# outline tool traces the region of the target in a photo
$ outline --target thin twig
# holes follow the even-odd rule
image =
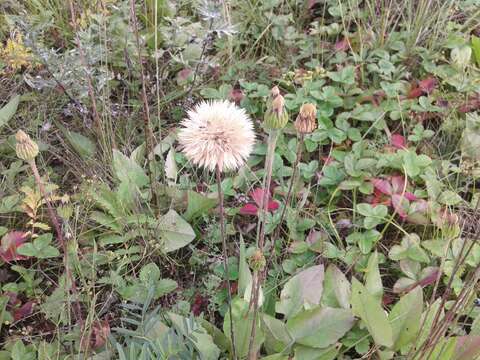
[[[221,170],[217,165],[216,170],[216,177],[218,188],[219,205],[220,219],[220,231],[222,240],[223,262],[228,295],[228,307],[230,323],[230,333],[232,344],[232,355],[234,360],[236,360],[235,338],[234,333],[232,311],[232,301],[231,286],[229,276],[228,257],[225,227],[224,200],[223,192],[221,184]]]

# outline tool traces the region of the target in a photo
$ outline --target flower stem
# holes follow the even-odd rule
[[[220,231],[222,240],[223,260],[224,269],[228,295],[228,308],[230,324],[230,333],[232,345],[232,356],[234,360],[238,359],[236,356],[235,341],[233,324],[232,309],[232,301],[231,286],[229,276],[228,257],[226,237],[225,226],[224,203],[224,199],[223,192],[221,184],[222,181],[221,176],[221,170],[217,165],[216,170],[216,177],[218,188],[219,205],[220,219]]]
[[[303,144],[304,134],[300,133],[298,137],[297,141],[296,157],[293,166],[293,172],[291,177],[289,186],[286,197],[284,206],[282,210],[281,216],[273,237],[275,240],[278,238],[282,222],[286,214],[286,210],[288,206],[292,196],[293,185],[295,182],[296,174],[297,176],[298,166],[302,156]]]
[[[83,321],[81,314],[81,309],[77,290],[74,279],[69,266],[68,261],[68,252],[67,245],[64,238],[58,218],[49,198],[40,175],[34,159],[27,161],[33,173],[35,181],[40,191],[41,195],[45,200],[47,208],[48,214],[54,227],[57,234],[57,238],[62,248],[63,252],[63,258],[65,270],[66,277],[71,284],[71,290],[72,294],[75,299],[75,317],[82,325]]]
[[[266,159],[265,162],[265,172],[263,186],[263,197],[260,205],[259,220],[257,227],[257,246],[263,255],[264,250],[266,217],[268,210],[268,201],[270,194],[270,187],[272,176],[276,144],[280,131],[281,130],[273,129],[275,130],[270,130],[268,139]],[[262,280],[264,273],[264,269],[261,269],[254,272],[254,275],[252,281],[252,293],[249,307],[253,309],[253,313],[251,333],[249,341],[248,356],[250,360],[256,359],[256,355],[253,351],[256,333],[256,325],[258,309],[258,304],[259,296]]]

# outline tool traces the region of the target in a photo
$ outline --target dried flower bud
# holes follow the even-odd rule
[[[20,130],[16,133],[16,140],[17,142],[16,147],[16,151],[17,157],[23,160],[28,161],[34,160],[34,159],[38,154],[39,151],[38,146],[24,131]]]
[[[266,260],[261,250],[257,249],[252,255],[249,260],[251,268],[255,271],[258,271],[263,270],[266,264]]]
[[[264,118],[264,124],[267,129],[279,129],[284,128],[288,121],[288,115],[285,110],[284,105],[284,99],[282,95],[278,94],[273,100],[270,106],[265,113]]]
[[[316,106],[310,103],[302,105],[302,106],[294,124],[296,129],[298,133],[304,134],[308,134],[313,132],[317,128],[316,119]]]

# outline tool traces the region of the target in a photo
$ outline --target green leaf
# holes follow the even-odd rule
[[[355,83],[355,70],[354,66],[347,66],[342,69],[336,72],[328,72],[328,77],[330,77],[333,81],[345,84],[352,85]]]
[[[69,143],[78,155],[84,159],[88,159],[94,155],[96,151],[96,146],[90,139],[79,133],[74,132],[67,129],[58,122],[55,122],[56,125],[61,131]]]
[[[246,254],[245,243],[242,234],[240,234],[240,247],[239,270],[238,293],[240,297],[244,296],[246,290],[252,282],[252,275],[246,260]]]
[[[370,257],[368,263],[366,271],[365,280],[365,286],[368,292],[379,301],[380,304],[383,296],[383,286],[378,265],[378,253],[375,251]]]
[[[341,307],[346,309],[350,308],[351,287],[349,282],[343,273],[334,264],[330,264],[325,272],[325,277],[323,289],[323,293],[321,303],[323,305],[333,307]]]
[[[368,292],[366,288],[355,278],[352,278],[352,294],[351,298],[352,312],[363,320],[370,334],[373,338],[376,344],[382,346],[391,347],[393,344],[393,335],[391,326],[384,311],[376,298]]]
[[[362,203],[357,205],[357,210],[361,215],[365,216],[364,221],[364,227],[367,229],[371,229],[381,223],[385,222],[385,219],[388,213],[388,208],[384,205],[378,205],[374,207],[370,204],[366,203]]]
[[[139,278],[142,283],[146,285],[153,284],[154,284],[159,281],[160,277],[160,270],[156,264],[154,263],[149,263],[145,265],[144,265],[140,271]]]
[[[117,177],[120,181],[133,186],[141,188],[149,183],[149,179],[145,172],[134,160],[129,158],[114,148],[113,153],[113,168],[115,173]]]
[[[438,201],[442,204],[450,206],[459,204],[463,200],[460,195],[459,195],[455,192],[450,190],[446,190],[441,193],[438,199]]]
[[[206,215],[208,211],[216,206],[218,200],[209,198],[194,191],[189,190],[187,194],[187,209],[183,216],[184,216],[187,221],[190,221],[205,214]]]
[[[322,295],[324,275],[324,265],[317,265],[302,271],[291,278],[285,285],[280,294],[280,301],[276,303],[276,311],[285,315],[287,319],[301,312],[305,305],[311,307],[319,304]]]
[[[298,344],[318,348],[324,348],[335,343],[351,329],[355,320],[350,310],[344,309],[338,309],[327,307],[323,308],[319,306],[313,309],[303,311],[287,321],[287,328],[289,332]]]
[[[287,346],[291,344],[293,339],[289,332],[285,323],[284,322],[266,314],[262,314],[262,328],[265,334],[265,346],[268,353],[282,352]]]
[[[171,209],[158,220],[158,226],[159,236],[161,241],[162,249],[166,253],[174,251],[187,245],[195,239],[195,233],[190,224],[183,219],[175,210]]]
[[[5,125],[6,125],[16,112],[20,101],[20,95],[15,95],[5,106],[0,109],[0,129]]]
[[[48,233],[40,236],[33,240],[33,242],[24,244],[17,249],[18,253],[25,256],[35,257],[41,259],[56,257],[60,255],[60,253],[58,249],[50,245],[52,238],[52,233]]]
[[[477,62],[477,66],[480,67],[480,38],[474,35],[472,35],[472,39],[471,40],[472,44],[472,48],[476,62]]]
[[[334,345],[329,347],[325,349],[321,349],[309,347],[301,345],[296,345],[294,350],[295,355],[294,360],[333,360],[338,358],[339,347]]]
[[[389,320],[392,328],[394,344],[393,346],[393,350],[398,350],[407,345],[417,338],[418,333],[420,329],[423,304],[423,293],[421,287],[417,287],[402,297],[394,306],[389,315]]]

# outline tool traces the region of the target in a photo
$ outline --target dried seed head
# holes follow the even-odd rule
[[[34,160],[37,155],[39,151],[38,146],[24,131],[20,130],[15,134],[16,140],[16,151],[17,157],[25,161],[30,161]]]
[[[262,270],[265,266],[266,264],[266,260],[264,255],[260,249],[257,249],[252,255],[249,260],[251,268],[256,271]]]
[[[255,135],[252,122],[244,110],[229,101],[216,101],[212,102],[201,102],[188,112],[188,117],[182,121],[183,128],[179,131],[178,138],[184,154],[193,164],[213,170],[218,167],[220,171],[227,170],[235,170],[244,164],[252,151],[255,140]]]
[[[298,115],[295,122],[295,127],[298,133],[303,134],[307,134],[311,133],[315,130],[317,126],[316,121],[316,106],[310,103],[302,105],[302,106]]]
[[[272,101],[270,106],[265,113],[264,118],[264,122],[265,128],[270,129],[279,129],[284,128],[288,121],[288,115],[285,110],[284,99],[282,95],[278,94]]]

